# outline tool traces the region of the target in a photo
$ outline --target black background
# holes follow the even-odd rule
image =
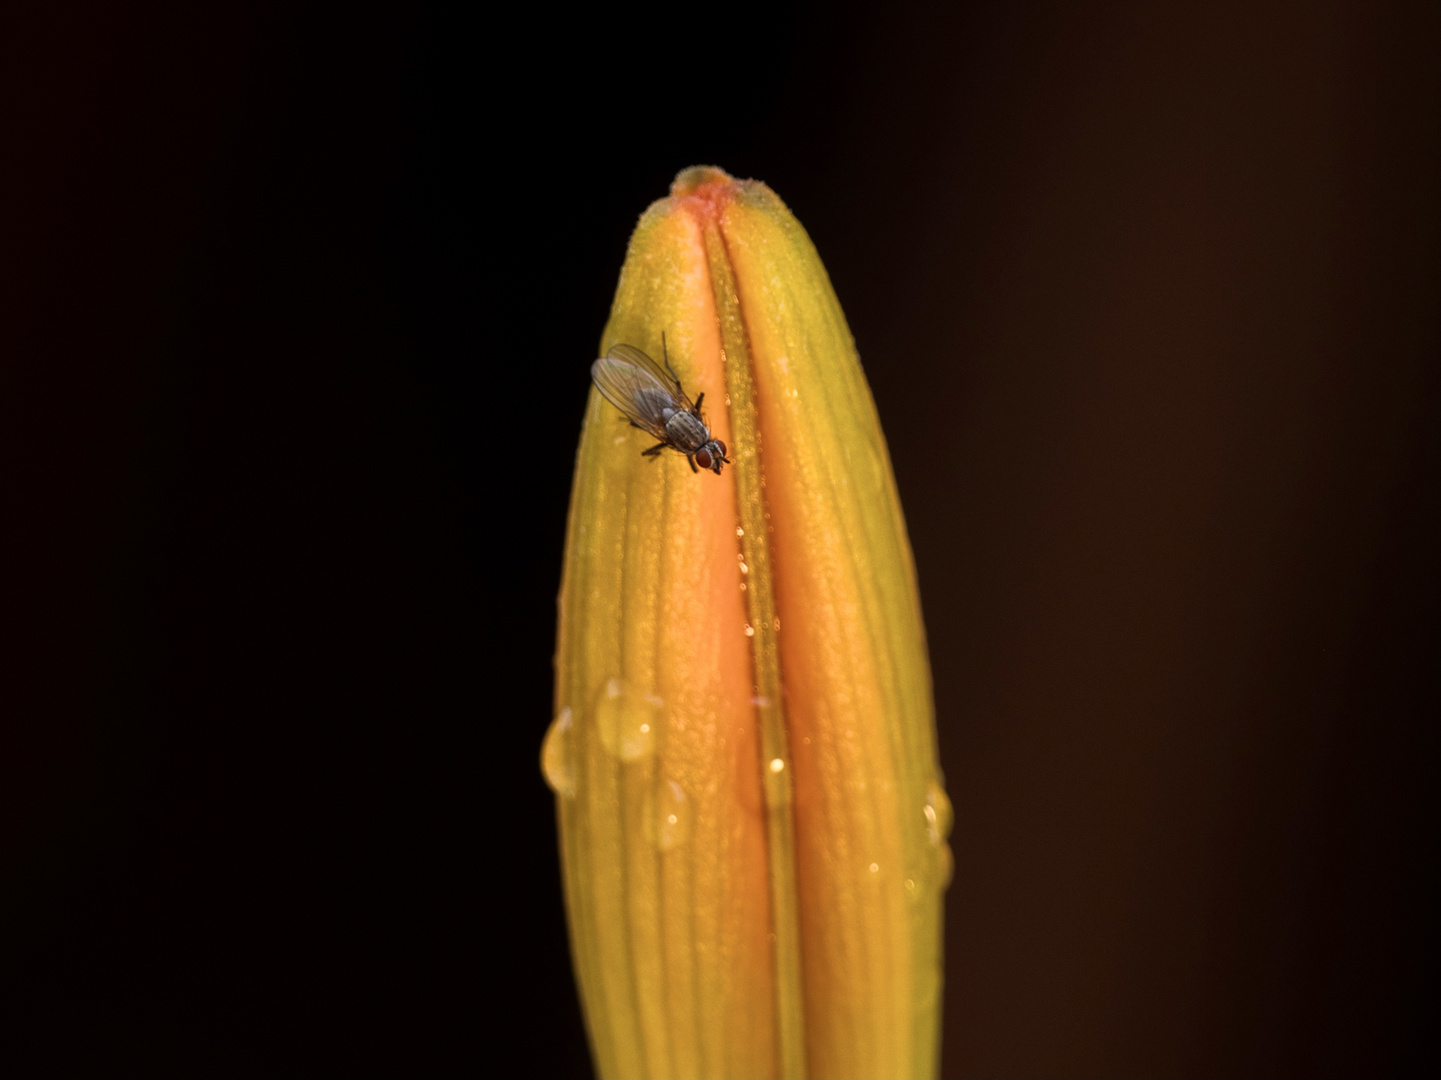
[[[463,15],[408,4],[37,6],[0,36],[6,151],[0,448],[6,545],[0,779],[0,1059],[34,1058],[67,1075],[118,1070],[280,1076],[517,1067],[528,1075],[585,1075],[589,1068],[564,938],[550,794],[539,778],[566,497],[591,360],[634,219],[683,166],[709,162],[771,183],[812,233],[851,321],[889,439],[917,559],[932,648],[942,756],[956,811],[956,880],[948,896],[945,1075],[1342,1075],[1393,1071],[1434,1050],[1438,549],[1439,24],[1430,4],[719,6],[577,16],[549,6]]]

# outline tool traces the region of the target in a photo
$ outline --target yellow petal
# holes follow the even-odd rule
[[[575,962],[598,1071],[607,1076],[925,1076],[936,1070],[940,972],[940,899],[949,875],[949,806],[939,781],[927,660],[915,576],[884,441],[849,332],[823,267],[802,227],[766,186],[692,168],[643,217],[633,237],[600,351],[620,342],[669,357],[689,394],[705,393],[710,432],[728,444],[733,465],[718,476],[693,473],[679,455],[639,456],[652,441],[592,393],[576,467],[561,600],[556,672],[557,716],[543,750],[543,767],[558,795],[562,858]]]

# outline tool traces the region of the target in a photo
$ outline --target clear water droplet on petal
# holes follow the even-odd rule
[[[657,695],[637,692],[620,678],[610,678],[602,687],[597,697],[594,714],[597,733],[604,750],[624,762],[632,762],[654,755],[663,702]]]
[[[642,823],[646,837],[660,852],[675,850],[689,839],[694,815],[684,790],[676,781],[667,779],[647,788],[644,798]]]
[[[938,781],[932,780],[927,787],[923,812],[926,824],[927,836],[930,845],[938,847],[948,839],[953,826],[954,813],[952,804],[943,787]]]
[[[541,768],[547,783],[556,794],[563,798],[573,798],[575,794],[576,777],[575,764],[575,742],[572,713],[570,707],[563,707],[553,719],[547,730],[541,749]]]

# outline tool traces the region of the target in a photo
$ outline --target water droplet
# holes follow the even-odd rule
[[[664,780],[647,789],[644,797],[643,826],[647,839],[659,850],[663,852],[674,850],[688,839],[692,827],[693,817],[684,789],[673,780]]]
[[[760,695],[752,696],[751,703],[754,705],[761,707],[769,707],[772,703],[771,699],[765,696]]]
[[[743,560],[739,564],[740,572],[743,574],[748,574],[749,568],[747,564]]]
[[[740,591],[747,591],[747,583],[744,581],[740,583]]]
[[[906,866],[907,876],[916,882],[915,893],[910,897],[917,902],[936,895],[947,887],[953,873],[953,856],[947,841],[953,826],[953,808],[940,780],[936,778],[927,785],[924,803],[921,807],[927,842],[914,854],[919,860]]]
[[[762,773],[763,792],[766,804],[773,809],[792,805],[794,795],[791,777],[792,770],[786,768],[784,760],[780,758],[774,758],[765,763]]]
[[[880,869],[879,864],[873,861],[869,866],[870,873],[874,874],[878,874]]]
[[[927,837],[932,846],[938,847],[947,841],[953,826],[953,807],[942,785],[937,780],[932,780],[927,788],[923,813],[926,821]]]
[[[917,884],[914,878],[907,877],[904,882],[904,888],[909,899],[914,900],[917,898],[918,894]]]
[[[575,794],[575,751],[572,714],[570,707],[563,707],[554,718],[548,728],[541,747],[541,768],[547,783],[555,793],[563,798],[573,798]]]
[[[749,624],[744,625],[744,632],[747,637],[750,637],[754,635],[754,628]]]
[[[779,631],[781,627],[779,616],[773,618],[773,628],[775,631]]]
[[[736,533],[737,537],[741,537],[745,536],[743,527],[738,526],[736,529]]]
[[[606,681],[599,694],[595,708],[596,729],[603,747],[614,756],[625,762],[635,761],[653,754],[656,747],[656,735],[663,703],[656,695],[639,693],[617,677]]]

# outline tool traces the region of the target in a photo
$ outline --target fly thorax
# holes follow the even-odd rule
[[[692,413],[681,411],[666,420],[666,432],[675,447],[685,453],[692,453],[709,441],[710,436],[706,425]]]

